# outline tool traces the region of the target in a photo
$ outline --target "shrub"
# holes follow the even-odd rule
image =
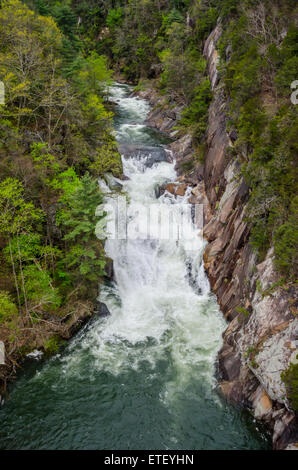
[[[180,125],[187,127],[192,127],[195,138],[199,140],[202,138],[206,130],[208,123],[208,113],[209,105],[211,101],[212,97],[210,82],[208,79],[204,79],[201,83],[195,90],[195,96],[188,108],[186,108],[182,114],[182,118],[180,121]]]
[[[275,263],[277,267],[281,272],[288,273],[293,276],[297,275],[298,257],[298,197],[296,197],[291,204],[291,214],[287,222],[280,226],[276,231],[274,235],[274,241]]]
[[[290,366],[286,371],[281,374],[281,377],[285,384],[286,389],[288,398],[291,406],[297,413],[298,409],[298,364],[290,364]]]
[[[61,348],[65,343],[65,341],[61,339],[58,335],[54,335],[56,336],[53,336],[44,343],[44,348],[47,355],[53,355],[58,353]]]
[[[17,312],[17,307],[13,301],[12,300],[9,293],[5,291],[0,291],[0,323],[5,323],[3,322],[9,321],[15,316],[17,315],[18,311]]]
[[[121,157],[117,149],[116,145],[112,142],[113,143],[107,143],[101,146],[98,150],[94,162],[90,165],[90,169],[98,176],[102,176],[106,173],[112,173],[114,176],[119,177],[121,176],[123,171]]]

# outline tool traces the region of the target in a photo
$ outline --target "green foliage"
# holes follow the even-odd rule
[[[192,58],[189,52],[177,54],[176,50],[166,49],[159,55],[163,65],[163,71],[161,75],[160,85],[168,94],[177,98],[182,98],[185,103],[189,104],[193,100],[195,84],[199,82],[202,75],[202,68],[205,69],[205,62],[202,60],[197,61]]]
[[[65,256],[63,263],[61,263],[62,270],[58,275],[62,277],[73,282],[84,281],[90,281],[94,283],[98,282],[99,277],[104,275],[105,260],[103,251],[99,250],[99,246],[93,244],[88,247],[80,245],[76,245],[72,246]],[[63,267],[66,271],[66,274],[63,269]]]
[[[17,307],[13,301],[9,293],[5,291],[0,291],[0,324],[5,322],[10,321],[17,315],[18,311],[17,312]]]
[[[41,220],[42,215],[42,211],[36,209],[32,203],[26,203],[23,197],[24,190],[22,184],[17,180],[12,178],[8,178],[0,183],[0,232],[8,236],[19,233],[25,230],[29,230],[33,223]]]
[[[285,38],[282,44],[281,49],[278,49],[275,56],[276,67],[278,67],[277,73],[275,79],[275,83],[277,86],[279,93],[287,97],[289,94],[289,86],[291,82],[297,79],[298,56],[298,27],[291,25],[288,30]]]
[[[182,114],[182,118],[180,121],[180,125],[187,127],[191,127],[193,132],[194,137],[198,140],[201,140],[206,130],[208,123],[208,115],[209,105],[211,101],[212,97],[210,82],[208,79],[204,79],[199,86],[195,88],[194,93],[194,97],[189,107],[184,110]]]
[[[90,168],[96,175],[100,176],[104,176],[105,173],[112,173],[115,177],[119,177],[122,175],[123,171],[121,157],[117,148],[115,142],[111,141],[103,145],[99,148],[94,161],[90,166]]]
[[[173,23],[182,23],[184,22],[184,18],[181,12],[174,8],[175,9],[170,10],[170,11],[167,15],[163,15],[162,18],[162,28],[167,32]]]
[[[32,308],[34,311],[37,307],[41,307],[44,309],[53,309],[58,308],[61,304],[62,300],[58,289],[53,286],[53,281],[51,278],[50,274],[39,266],[31,265],[25,267],[23,271],[25,282],[26,293],[28,300],[32,300],[34,304]]]
[[[100,93],[106,85],[111,79],[111,72],[107,66],[107,59],[104,55],[100,56],[93,50],[90,55],[82,62],[82,69],[79,74],[79,78],[81,82],[81,86],[85,93]]]
[[[202,11],[199,17],[197,18],[196,23],[196,35],[199,40],[201,40],[206,39],[208,35],[212,30],[216,24],[216,23],[218,16],[218,12],[216,8],[211,7],[205,11]]]
[[[99,276],[104,274],[105,259],[101,243],[95,236],[95,228],[98,220],[97,211],[98,206],[102,203],[102,198],[97,181],[92,179],[88,173],[81,180],[81,184],[65,201],[66,206],[61,217],[60,221],[66,233],[64,240],[70,245],[64,257],[59,264],[60,267],[59,276],[67,282],[78,282],[82,280],[97,281]],[[101,214],[100,219],[104,218],[105,214]]]
[[[64,212],[62,219],[62,223],[66,229],[67,233],[64,238],[67,241],[75,241],[79,239],[85,242],[89,240],[94,231],[96,220],[95,215],[96,209],[102,201],[102,196],[99,191],[99,187],[97,181],[92,179],[88,173],[81,180],[81,184],[77,187],[76,191],[70,194],[67,199],[67,207]]]
[[[64,346],[65,342],[62,338],[57,335],[54,335],[44,343],[44,348],[47,355],[54,355],[58,353],[60,349]]]
[[[36,233],[25,233],[13,238],[11,241],[10,247],[7,246],[4,250],[4,252],[8,261],[11,253],[15,259],[20,256],[23,263],[30,262],[42,256],[45,247],[41,243],[41,236]]]
[[[82,25],[86,18],[92,23],[97,14],[102,17],[93,22],[98,39],[98,25],[104,26],[103,10],[94,2],[92,8],[85,2],[46,0],[7,0],[0,2],[0,80],[5,82],[6,104],[0,107],[0,230],[3,252],[2,259],[6,285],[11,297],[5,291],[1,296],[2,314],[9,318],[11,312],[16,312],[15,300],[20,315],[16,317],[14,327],[18,326],[34,328],[36,321],[40,321],[45,312],[59,313],[66,301],[95,297],[100,276],[104,266],[104,254],[102,242],[97,240],[95,234],[96,221],[95,210],[101,199],[97,184],[89,178],[81,178],[88,168],[95,173],[91,165],[99,162],[108,142],[115,142],[112,133],[112,113],[106,106],[106,84],[110,82],[111,75],[106,58],[96,50],[95,42]],[[102,172],[107,167],[119,175],[121,170],[111,144],[110,153],[113,161],[108,164],[102,160]],[[105,227],[103,213],[100,217],[103,240]],[[77,287],[87,281],[85,292]]]
[[[292,202],[290,209],[290,214],[287,222],[278,227],[274,234],[274,240],[275,262],[278,269],[282,272],[290,275],[294,277],[297,273],[298,257],[298,197],[296,196]]]
[[[261,76],[260,75],[260,68],[262,61],[258,53],[256,44],[252,44],[246,53],[230,61],[226,77],[225,79],[227,88],[232,99],[232,109],[235,113],[248,99],[250,99],[260,91]]]
[[[52,181],[57,175],[61,169],[61,165],[57,158],[49,152],[48,146],[43,143],[33,143],[31,146],[31,155],[34,167],[37,175],[37,179],[41,181],[41,185],[47,190],[52,186]]]
[[[242,8],[235,2],[230,2],[232,9],[228,8],[228,16],[225,16],[225,30],[220,42],[221,70],[225,83],[225,89],[230,101],[229,124],[232,129],[237,129],[238,137],[234,145],[234,149],[242,162],[242,173],[250,188],[250,195],[247,207],[247,218],[251,226],[250,242],[259,255],[260,259],[264,258],[270,246],[274,245],[276,267],[284,276],[293,277],[297,274],[297,214],[295,210],[296,178],[295,164],[297,152],[298,122],[297,110],[290,102],[290,84],[296,78],[297,62],[297,27],[293,24],[291,15],[287,16],[293,6],[290,1],[284,2],[283,6],[279,5],[278,9],[247,0]],[[227,8],[229,2],[223,2],[222,7]],[[283,36],[283,30],[287,30],[287,36]]]
[[[108,27],[112,29],[117,27],[121,27],[122,26],[123,18],[123,9],[120,7],[116,9],[110,9],[107,16],[106,23]]]
[[[59,9],[65,21],[63,34],[58,28],[52,17],[37,16],[23,4],[17,0],[10,0],[2,3],[0,11],[0,78],[5,82],[6,102],[3,112],[5,130],[10,127],[8,135],[13,135],[13,126],[19,134],[16,138],[22,139],[29,146],[33,144],[34,164],[42,155],[56,156],[52,163],[62,166],[62,159],[64,164],[74,165],[79,172],[85,172],[96,153],[96,149],[111,131],[111,123],[112,113],[106,110],[104,105],[105,85],[111,77],[105,57],[93,51],[85,55],[72,44],[70,50],[72,56],[68,65],[69,73],[65,74],[66,65],[63,46],[66,42],[71,40],[71,32],[67,25],[74,22],[66,12],[70,10],[70,5],[63,5],[59,2],[44,2],[48,9],[46,13],[55,15]],[[49,169],[44,167],[39,176],[42,185],[48,184],[45,178],[51,177]],[[47,142],[39,143],[42,135],[42,141],[46,138]],[[2,126],[0,122],[0,135]]]
[[[69,167],[68,169],[61,173],[56,176],[56,178],[51,181],[51,185],[54,189],[58,191],[60,195],[58,202],[67,203],[70,197],[78,188],[81,184],[80,180],[76,173],[75,169],[73,167]]]
[[[281,374],[281,377],[285,384],[287,392],[287,396],[289,400],[291,406],[293,410],[297,412],[298,410],[298,364],[296,363],[292,363],[286,371]]]
[[[247,317],[248,316],[250,315],[250,312],[243,307],[237,307],[236,310],[238,313],[242,314]]]
[[[278,88],[279,92],[285,96],[288,96],[289,92],[289,86],[293,81],[297,79],[298,57],[294,56],[286,60],[276,76],[275,82]]]

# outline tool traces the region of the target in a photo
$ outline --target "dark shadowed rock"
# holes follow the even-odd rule
[[[131,158],[140,160],[144,160],[145,166],[148,167],[152,167],[155,163],[166,162],[170,162],[170,155],[162,147],[142,146],[122,145],[118,148],[120,152],[126,159]]]
[[[98,302],[96,306],[96,307],[95,311],[98,316],[103,317],[110,316],[111,314],[109,310],[106,305],[102,302]]]
[[[297,444],[298,442],[298,417],[292,412],[286,412],[280,419],[275,422],[274,430],[273,439],[274,448],[278,450],[286,449],[289,445],[294,444],[296,445],[296,450],[298,450]]]
[[[219,373],[221,378],[226,381],[232,381],[237,378],[238,378],[240,370],[241,364],[240,357],[236,355],[233,350],[233,347],[229,347],[225,345],[219,354]]]
[[[106,259],[105,272],[105,278],[111,281],[113,280],[114,276],[114,264],[112,259],[107,257]]]

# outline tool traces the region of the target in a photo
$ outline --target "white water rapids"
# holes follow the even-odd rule
[[[213,384],[215,356],[221,344],[221,336],[225,323],[214,298],[210,292],[209,283],[204,271],[203,262],[203,253],[206,244],[200,232],[190,220],[186,231],[193,233],[192,239],[170,240],[157,239],[153,240],[134,239],[122,240],[107,240],[105,247],[108,256],[114,260],[115,284],[101,288],[100,300],[106,303],[112,315],[103,321],[97,329],[90,332],[88,339],[88,348],[93,340],[93,351],[98,360],[98,366],[106,368],[115,374],[127,367],[137,368],[139,361],[147,360],[153,365],[163,356],[165,351],[169,351],[177,373],[176,383],[165,384],[165,397],[170,390],[174,393],[195,374],[199,374],[206,383]],[[128,195],[129,203],[128,214],[131,219],[138,214],[138,223],[142,230],[142,223],[146,227],[147,206],[159,202],[170,208],[174,205],[177,212],[187,203],[188,191],[184,197],[174,196],[166,192],[157,202],[155,194],[155,187],[166,181],[176,181],[174,163],[161,162],[148,169],[144,160],[123,158],[124,173],[129,179],[123,183],[123,192]],[[146,102],[136,97],[127,97],[127,90],[116,86],[111,89],[112,98],[116,101],[122,115],[128,114],[133,123],[120,124],[117,130],[117,138],[123,138],[129,127],[129,142],[136,134],[138,139],[149,109]]]

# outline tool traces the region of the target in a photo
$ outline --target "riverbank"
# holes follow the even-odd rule
[[[205,212],[204,236],[209,242],[204,256],[205,266],[213,291],[216,295],[223,314],[229,324],[223,336],[224,344],[218,356],[219,383],[223,394],[231,401],[248,409],[272,430],[274,449],[296,448],[298,439],[298,423],[296,414],[292,408],[284,377],[291,363],[295,363],[297,352],[297,306],[294,300],[297,296],[297,286],[280,279],[274,268],[272,248],[268,252],[264,261],[259,264],[249,242],[249,227],[245,217],[245,213],[249,190],[240,172],[239,156],[232,156],[233,136],[226,131],[226,113],[227,107],[217,67],[217,54],[216,45],[222,33],[218,25],[205,42],[204,54],[208,64],[208,72],[213,94],[213,100],[210,107],[204,159],[196,160],[191,134],[180,135],[171,147],[176,157],[179,180],[192,186],[191,202],[204,204]],[[148,124],[174,137],[177,133],[176,127],[182,110],[181,106],[168,101],[153,89],[137,91],[141,97],[149,100],[153,108],[147,120]]]
[[[7,388],[16,378],[19,371],[26,367],[26,362],[35,357],[39,358],[43,356],[47,358],[59,352],[66,344],[71,339],[92,319],[107,314],[108,311],[106,305],[95,300],[94,302],[84,299],[70,302],[64,312],[62,316],[50,315],[44,316],[43,321],[40,321],[29,328],[24,328],[20,327],[17,339],[17,347],[9,341],[11,333],[10,329],[1,328],[1,341],[6,345],[5,352],[5,364],[0,365],[0,404],[7,395]]]

